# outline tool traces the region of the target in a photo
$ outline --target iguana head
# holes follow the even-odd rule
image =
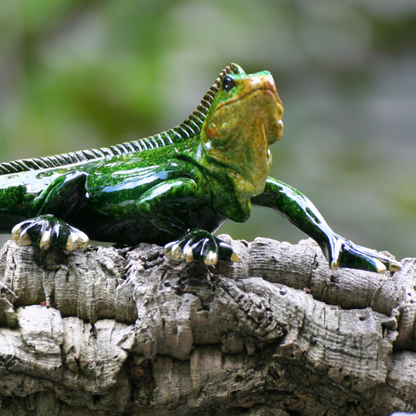
[[[214,160],[229,170],[231,176],[241,197],[248,198],[263,192],[271,161],[270,145],[281,138],[283,133],[283,124],[281,120],[283,113],[283,106],[277,92],[273,78],[267,70],[253,74],[246,74],[237,64],[231,64],[232,73],[225,75],[215,96],[201,131],[202,145],[209,159]]]

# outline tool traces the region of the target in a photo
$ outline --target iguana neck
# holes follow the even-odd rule
[[[233,166],[209,155],[203,145],[199,143],[196,153],[196,158],[198,165],[202,167],[203,174],[208,181],[213,195],[213,203],[216,210],[223,215],[236,222],[243,222],[247,220],[251,212],[251,198],[263,192],[269,169],[269,166],[262,166],[255,169],[250,168],[250,164]],[[267,148],[263,150],[269,161],[271,157]]]

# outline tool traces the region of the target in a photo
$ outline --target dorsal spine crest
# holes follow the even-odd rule
[[[220,87],[222,81],[225,76],[236,71],[234,64],[231,64],[222,71],[214,83],[204,96],[194,112],[181,124],[169,130],[157,134],[153,136],[98,149],[90,149],[44,157],[11,161],[11,162],[0,163],[0,175],[5,174],[44,169],[70,165],[86,161],[102,159],[119,155],[133,153],[166,146],[183,141],[195,136],[200,131],[211,106],[214,98]]]

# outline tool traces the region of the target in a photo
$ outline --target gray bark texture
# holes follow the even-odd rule
[[[94,247],[69,253],[53,249],[44,253],[33,247],[20,247],[9,241],[0,253],[0,412],[1,416],[48,415],[132,415],[151,416],[208,415],[285,416],[390,415],[393,411],[416,411],[416,263],[416,259],[404,259],[402,272],[384,275],[347,269],[330,271],[318,245],[309,239],[295,245],[262,238],[249,243],[220,236],[231,243],[241,259],[240,263],[221,262],[215,267],[174,262],[164,259],[162,247],[142,244],[135,248]]]

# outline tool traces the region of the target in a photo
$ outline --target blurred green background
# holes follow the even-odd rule
[[[109,145],[149,135],[175,126],[191,113],[223,67],[231,62],[239,63],[248,73],[266,69],[272,71],[285,108],[285,134],[281,142],[274,145],[272,175],[304,192],[317,206],[336,231],[357,243],[381,250],[389,250],[399,258],[416,255],[416,2],[401,0],[349,0],[338,2],[327,0],[260,0],[166,1],[160,0],[3,0],[0,4],[0,161],[40,156]],[[252,216],[246,224],[226,223],[220,231],[248,240],[261,236],[296,242],[304,236],[275,213],[255,208]]]

